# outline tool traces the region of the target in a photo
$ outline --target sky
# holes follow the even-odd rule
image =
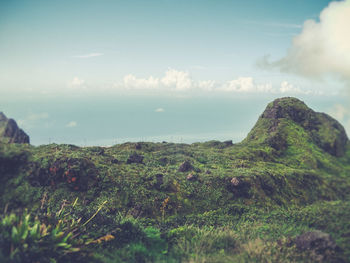
[[[55,1],[33,0],[0,0],[0,109],[9,117],[16,119],[19,125],[29,134],[34,145],[53,143],[70,143],[80,145],[110,145],[127,141],[170,141],[190,143],[215,139],[239,141],[244,138],[268,103],[277,97],[292,96],[300,98],[315,110],[329,113],[338,120],[350,131],[350,1],[260,0],[243,1],[225,0],[176,0],[123,1],[113,0]]]

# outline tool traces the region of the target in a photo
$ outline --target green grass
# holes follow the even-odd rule
[[[89,224],[88,231],[92,238],[98,238],[109,233],[115,237],[111,242],[96,245],[90,252],[89,261],[94,262],[313,262],[312,254],[295,248],[293,240],[296,236],[311,230],[320,230],[330,234],[340,248],[336,255],[331,255],[330,262],[350,262],[350,194],[350,146],[348,140],[342,150],[336,145],[341,139],[341,129],[335,129],[337,123],[329,117],[315,113],[304,104],[290,100],[282,100],[279,105],[284,116],[277,121],[262,116],[244,141],[231,146],[217,141],[190,144],[158,143],[128,143],[107,147],[81,147],[51,144],[37,147],[22,145],[0,143],[0,210],[21,211],[24,207],[33,212],[39,211],[43,203],[49,211],[58,211],[63,201],[79,199],[79,206],[72,212],[74,216],[87,220],[101,203],[105,203],[104,207]],[[133,153],[143,156],[143,163],[127,163]],[[193,167],[188,172],[180,172],[179,167],[185,161],[189,161]],[[240,182],[236,187],[231,182],[232,178]],[[186,178],[191,172],[194,177],[193,181]],[[267,112],[277,105],[270,103]]]

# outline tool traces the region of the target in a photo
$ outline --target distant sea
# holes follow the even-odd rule
[[[174,142],[189,143],[213,140],[232,140],[237,143],[242,140],[254,125],[268,103],[282,94],[259,95],[259,94],[227,96],[191,96],[187,97],[155,96],[116,96],[106,96],[102,94],[97,96],[80,96],[68,97],[62,96],[37,99],[34,97],[9,101],[0,97],[0,108],[7,116],[15,119],[19,124],[30,136],[32,144],[36,145],[54,143],[64,143],[85,146],[95,145],[104,146],[109,146],[129,141]],[[326,112],[336,104],[341,102],[341,98],[333,96],[311,96],[305,95],[301,99],[307,103],[313,110]]]

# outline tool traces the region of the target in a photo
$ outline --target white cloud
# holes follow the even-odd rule
[[[246,92],[250,92],[254,90],[255,89],[255,85],[252,77],[241,77],[235,80],[228,81],[221,89],[225,91],[229,91]]]
[[[178,71],[173,69],[169,69],[161,80],[161,82],[164,86],[173,88],[177,90],[188,90],[192,88],[193,88],[194,84],[188,72]]]
[[[118,86],[118,88],[137,91],[146,90],[155,90],[158,92],[165,91],[165,92],[169,91],[181,93],[192,92],[216,92],[247,93],[270,93],[293,94],[320,94],[320,92],[312,92],[308,90],[304,90],[285,81],[281,83],[281,87],[275,89],[271,83],[256,83],[253,77],[241,77],[221,83],[213,80],[194,81],[188,72],[180,71],[172,69],[169,69],[164,76],[160,78],[151,76],[147,78],[138,78],[131,74],[125,76],[124,79],[123,84]]]
[[[308,77],[317,78],[322,78],[329,75],[335,75],[350,82],[350,0],[344,1],[335,1],[330,3],[320,14],[320,22],[309,20],[305,21],[302,32],[293,39],[292,46],[285,57],[275,62],[270,62],[266,56],[258,65],[268,68],[278,68],[284,72],[291,72]]]
[[[101,56],[105,55],[102,53],[88,53],[90,54],[86,54],[73,56],[75,58],[89,58]]]
[[[194,88],[194,84],[188,72],[186,72],[170,69],[165,72],[165,76],[162,78],[156,78],[152,76],[145,78],[136,78],[134,75],[130,74],[124,77],[124,84],[125,88],[132,89],[157,89],[159,88],[175,90],[188,90]]]
[[[281,84],[281,88],[280,89],[281,93],[285,93],[295,89],[293,84],[288,83],[287,81],[283,81]]]
[[[276,68],[284,72],[297,74],[312,79],[326,79],[330,77],[336,77],[343,81],[346,95],[350,96],[350,0],[344,0],[342,1],[333,1],[320,13],[319,22],[312,20],[305,21],[303,27],[302,32],[293,39],[292,45],[286,56],[279,60],[270,62],[268,57],[264,57],[258,64],[264,68],[271,69]],[[340,121],[350,124],[350,105],[336,105],[331,114]],[[294,87],[286,84],[281,87],[281,91],[293,91]],[[349,131],[350,125],[346,125]]]
[[[85,80],[81,79],[78,77],[74,77],[73,80],[71,80],[68,84],[69,87],[78,88],[85,87]]]
[[[323,93],[319,92],[313,92],[309,90],[303,90],[299,87],[297,87],[293,84],[290,83],[286,81],[282,81],[284,82],[281,82],[281,86],[280,87],[279,92],[283,94],[283,93],[296,94],[310,94],[312,93],[321,95]]]
[[[229,92],[239,92],[252,93],[254,92],[259,93],[263,92],[264,93],[271,92],[273,93],[274,91],[271,84],[270,83],[260,84],[256,84],[253,78],[251,77],[240,77],[237,79],[226,82],[224,85],[216,89]]]
[[[209,91],[213,91],[217,85],[218,84],[214,81],[212,80],[208,80],[206,81],[199,81],[198,83],[198,87],[200,90]]]
[[[159,113],[162,112],[166,111],[162,108],[159,108],[155,109],[155,112]]]
[[[71,128],[76,127],[77,126],[77,122],[75,121],[70,121],[66,126],[66,127]]]
[[[124,87],[128,88],[129,89],[154,89],[159,88],[159,86],[160,82],[158,78],[155,78],[151,76],[148,78],[147,79],[137,78],[133,75],[131,74],[124,76]]]

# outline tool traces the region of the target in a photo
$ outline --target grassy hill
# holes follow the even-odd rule
[[[52,144],[36,147],[26,144],[0,143],[0,208],[5,211],[1,218],[17,217],[3,226],[0,236],[1,254],[4,259],[19,263],[24,258],[33,263],[40,254],[41,262],[52,260],[58,261],[127,262],[350,262],[350,143],[343,127],[336,120],[325,114],[315,112],[296,98],[280,98],[269,104],[247,137],[240,143],[212,141],[201,143],[186,144],[138,142],[121,144],[110,147],[82,147]],[[22,227],[25,213],[30,213],[27,229],[32,230],[35,224],[45,223],[52,230],[60,224],[65,226],[62,236],[72,233],[64,242],[71,246],[61,253],[57,241],[46,241],[48,234],[38,237],[39,242],[52,245],[57,254],[34,249],[36,243],[26,237],[20,242],[14,242],[13,247],[18,246],[18,253],[3,244],[10,242],[5,234],[13,226]],[[305,237],[305,232],[318,235],[314,243],[307,243],[310,237]],[[76,229],[67,225],[78,222]]]

